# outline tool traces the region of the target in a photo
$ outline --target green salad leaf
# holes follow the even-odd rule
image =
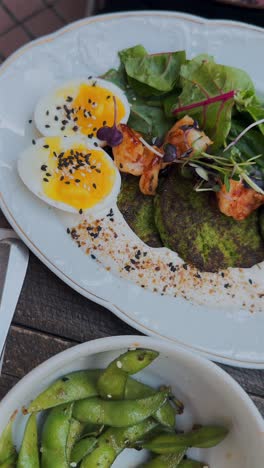
[[[140,44],[129,48],[124,49],[120,51],[119,50],[119,55],[121,63],[123,64],[127,61],[126,60],[133,58],[140,58],[148,55],[148,53],[146,49],[141,45]]]
[[[145,135],[148,140],[154,137],[162,137],[172,126],[174,121],[166,117],[164,113],[163,109],[147,106],[149,105],[140,105],[134,104],[131,109],[131,113],[129,118],[128,125],[132,127],[135,130]]]
[[[227,94],[233,91],[234,93],[245,91],[254,93],[255,91],[253,83],[247,73],[239,69],[223,65],[216,64],[210,56],[201,55],[181,66],[180,77],[181,75],[182,92],[175,107],[180,109],[207,100],[208,103],[197,107],[189,108],[187,113],[197,120],[201,127],[214,142],[212,149],[214,150],[224,146],[231,127],[232,111],[235,101],[235,96],[230,95],[230,97],[221,99],[221,95]],[[184,110],[178,114],[180,117],[186,114],[187,110]],[[214,97],[219,97],[218,102],[211,102]]]
[[[264,104],[260,101],[256,95],[255,90],[252,90],[248,91],[240,92],[238,96],[236,98],[236,106],[239,111],[248,113],[253,120],[255,122],[264,118]],[[264,124],[259,124],[259,128],[263,135],[264,133]]]
[[[256,160],[256,165],[259,166],[264,167],[264,136],[256,127],[250,130],[236,143],[236,147],[240,152],[244,160],[247,160],[253,157],[259,155],[263,156]],[[233,119],[231,129],[228,138],[230,142],[232,141],[242,132],[246,125],[243,120]],[[230,152],[226,152],[227,154]]]
[[[264,106],[257,97],[253,83],[247,73],[240,69],[215,63],[214,58],[206,54],[202,54],[190,60],[186,60],[185,51],[150,55],[142,45],[137,45],[119,52],[120,66],[118,70],[111,69],[102,77],[113,82],[123,89],[131,106],[131,111],[128,125],[142,133],[147,140],[157,136],[163,136],[173,125],[175,121],[187,114],[197,120],[200,126],[213,141],[209,151],[212,155],[219,153],[228,142],[232,141],[247,125],[264,117]],[[264,129],[264,124],[260,125],[251,131],[236,145],[244,161],[262,153]],[[229,157],[231,153],[227,151],[223,157]],[[258,161],[259,166],[263,158]]]
[[[185,51],[180,51],[168,53],[162,53],[149,55],[143,47],[139,45],[128,49],[125,49],[119,53],[121,62],[124,66],[128,78],[128,82],[137,94],[145,97],[165,94],[173,90],[173,89],[179,82],[179,75],[181,66],[186,60],[186,56]]]
[[[128,125],[135,130],[141,132],[147,140],[151,140],[154,137],[162,137],[170,128],[172,126],[175,119],[172,117],[166,117],[163,107],[163,101],[158,97],[151,97],[147,99],[144,99],[136,94],[133,88],[128,84],[126,74],[123,66],[121,65],[118,70],[111,69],[101,77],[112,82],[125,91],[128,100],[131,106],[131,110]]]

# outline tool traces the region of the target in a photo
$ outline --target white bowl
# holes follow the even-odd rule
[[[14,410],[20,409],[57,378],[66,373],[80,369],[104,367],[115,357],[130,347],[141,347],[154,349],[160,352],[159,357],[144,371],[137,374],[136,378],[152,385],[169,384],[174,392],[185,403],[185,410],[183,415],[177,417],[177,423],[179,428],[191,429],[193,423],[210,424],[220,424],[231,428],[228,436],[223,442],[213,449],[193,449],[189,452],[192,457],[209,463],[211,468],[262,468],[264,457],[264,422],[258,411],[248,396],[232,378],[213,363],[184,350],[172,344],[148,337],[138,336],[119,336],[106,338],[88,342],[69,349],[53,357],[39,366],[20,381],[0,403],[0,429],[4,428]],[[117,468],[134,468],[145,459],[146,453],[133,450],[125,450],[118,458],[113,466]],[[26,420],[20,410],[16,420],[14,434],[16,443],[20,444]]]

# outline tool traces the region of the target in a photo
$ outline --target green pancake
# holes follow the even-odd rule
[[[121,190],[118,197],[118,202],[117,204],[126,221],[131,228],[143,242],[152,247],[161,247],[162,243],[157,229],[155,225],[154,216],[154,197],[144,195],[140,192],[139,185],[139,178],[131,175],[122,175],[122,183]]]
[[[246,220],[238,221],[226,216],[219,211],[214,194],[210,192],[195,192],[191,181],[182,177],[177,173],[177,169],[173,168],[166,179],[164,179],[155,198],[155,221],[164,245],[176,252],[188,263],[203,271],[213,272],[230,267],[239,267],[248,268],[264,260],[264,242],[260,234],[258,212],[253,212]]]

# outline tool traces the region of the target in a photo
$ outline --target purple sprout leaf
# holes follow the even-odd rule
[[[176,160],[178,155],[177,154],[177,148],[172,144],[168,143],[164,145],[164,156],[163,158],[164,162],[172,162]]]
[[[116,100],[115,96],[113,96],[114,106],[114,123],[112,127],[106,126],[100,127],[97,132],[97,137],[99,140],[106,141],[107,145],[113,147],[118,146],[123,140],[123,136],[122,132],[118,129],[116,124],[117,116],[117,109]]]

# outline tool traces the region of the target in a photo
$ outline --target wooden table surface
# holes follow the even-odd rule
[[[8,338],[2,374],[0,378],[0,399],[9,391],[14,384],[32,369],[53,355],[79,343],[102,337],[129,334],[139,334],[139,332],[130,327],[105,308],[96,304],[80,295],[65,284],[37,259],[34,255],[30,253],[30,259],[26,277]],[[245,390],[250,396],[264,416],[264,370],[247,370],[221,365]],[[7,222],[0,210],[0,227],[9,227]]]

